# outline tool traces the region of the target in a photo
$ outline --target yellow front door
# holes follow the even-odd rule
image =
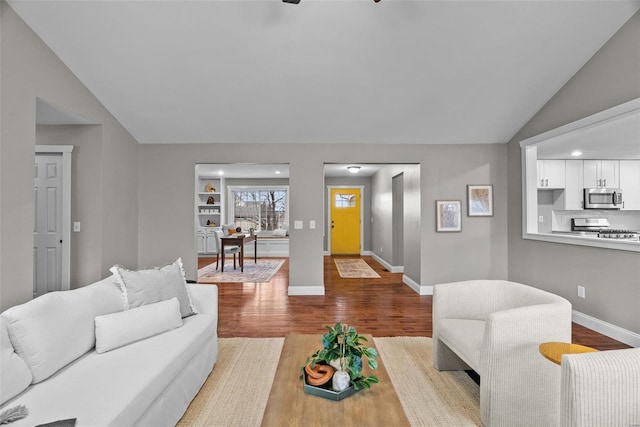
[[[331,188],[331,195],[331,253],[334,254],[360,254],[360,206],[361,196],[359,188]]]

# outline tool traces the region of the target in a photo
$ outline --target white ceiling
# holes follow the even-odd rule
[[[285,4],[279,0],[189,1],[57,1],[7,0],[11,6],[140,143],[436,143],[506,143],[640,7],[639,1],[485,1],[333,0],[302,0],[299,5]]]
[[[632,113],[625,114],[615,119],[608,120],[604,123],[599,123],[553,138],[549,142],[537,143],[537,158],[542,159],[640,159],[640,111],[636,110]],[[570,156],[575,150],[583,154],[578,157]]]

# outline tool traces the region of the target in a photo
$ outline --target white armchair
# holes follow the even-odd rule
[[[571,304],[565,298],[522,284],[500,280],[473,280],[462,282],[442,284],[434,286],[433,303],[433,366],[439,370],[474,370],[480,375],[480,396],[481,420],[485,426],[556,426],[559,410],[560,388],[560,367],[546,360],[539,352],[539,343],[550,341],[571,341]]]
[[[613,350],[591,353],[566,355],[562,357],[560,425],[564,427],[640,426],[640,348],[622,350]]]

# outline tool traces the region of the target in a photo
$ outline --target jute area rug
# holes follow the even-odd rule
[[[217,362],[211,374],[177,426],[260,426],[282,347],[285,338],[221,338],[219,342],[219,354]],[[375,345],[386,368],[406,414],[412,426],[444,426],[457,427],[481,425],[479,413],[479,387],[463,372],[439,372],[432,367],[431,356],[431,338],[421,337],[393,337],[389,338],[375,338]],[[379,384],[374,387],[390,386]]]
[[[358,258],[354,259],[342,258],[335,258],[334,260],[339,274],[341,278],[381,278],[363,259]]]
[[[244,272],[241,272],[240,266],[237,263],[236,270],[233,269],[233,260],[226,257],[225,270],[223,273],[220,268],[221,261],[217,270],[215,262],[204,267],[198,270],[198,282],[203,283],[239,282],[248,283],[255,283],[253,282],[264,283],[269,282],[271,279],[284,263],[283,259],[258,259],[256,264],[252,259],[245,259],[244,264]]]

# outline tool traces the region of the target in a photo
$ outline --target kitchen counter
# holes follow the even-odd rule
[[[543,233],[524,233],[523,238],[527,239],[559,243],[594,247],[621,250],[627,251],[640,252],[640,241],[631,241],[619,239],[609,239],[587,236],[573,234],[569,231],[555,231],[557,232]]]

